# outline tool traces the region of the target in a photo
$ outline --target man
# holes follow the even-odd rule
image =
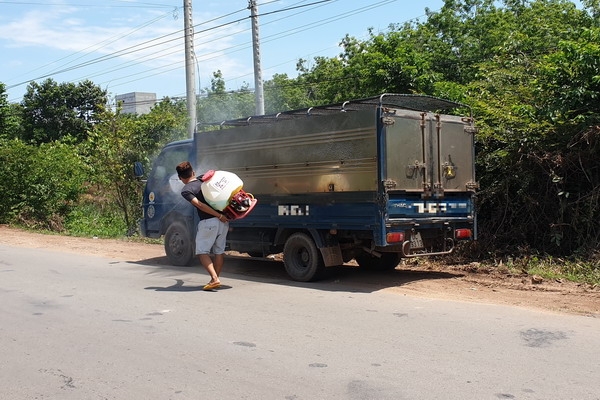
[[[184,161],[177,165],[176,169],[179,179],[185,184],[180,194],[196,208],[200,220],[198,224],[195,242],[195,254],[198,255],[200,262],[209,274],[211,278],[210,282],[202,288],[205,290],[212,290],[217,288],[221,285],[219,277],[224,263],[224,254],[226,243],[226,237],[229,228],[227,217],[219,211],[214,209],[207,204],[201,190],[201,186],[202,182],[196,176],[192,166],[189,161]],[[214,262],[210,255],[214,254]]]

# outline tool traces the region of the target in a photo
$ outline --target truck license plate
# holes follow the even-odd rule
[[[416,232],[411,235],[410,240],[410,248],[413,249],[419,249],[424,247],[420,232]]]

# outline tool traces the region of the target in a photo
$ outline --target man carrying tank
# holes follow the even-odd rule
[[[209,274],[211,278],[210,282],[203,287],[203,290],[212,290],[218,288],[221,283],[219,278],[224,262],[224,254],[226,243],[226,237],[229,228],[228,219],[225,215],[211,207],[206,201],[201,189],[202,181],[197,178],[192,166],[188,160],[176,165],[176,170],[179,178],[184,184],[180,194],[196,208],[200,220],[197,227],[197,231],[195,241],[195,254],[198,255],[200,262]],[[214,256],[214,262],[211,256],[212,253]]]

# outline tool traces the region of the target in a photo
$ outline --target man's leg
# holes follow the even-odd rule
[[[215,269],[215,266],[211,258],[208,254],[199,254],[199,258],[200,262],[209,274],[211,276],[211,280],[208,284],[220,283],[218,274],[217,273]],[[222,264],[221,262],[221,267],[219,268],[222,268]]]
[[[219,222],[215,217],[210,219],[199,221],[196,237],[196,252],[202,265],[211,277],[210,282],[203,288],[206,290],[211,290],[214,284],[216,288],[220,283],[219,278],[212,260],[209,254],[212,246],[218,234]]]
[[[224,263],[224,253],[226,246],[226,238],[229,228],[229,224],[227,223],[219,222],[218,232],[212,247],[212,251],[211,251],[214,255],[214,268],[218,277],[220,277],[221,273]]]
[[[224,263],[224,255],[222,254],[216,254],[214,257],[214,264],[213,262],[215,272],[216,272],[217,277],[221,277],[220,276]]]

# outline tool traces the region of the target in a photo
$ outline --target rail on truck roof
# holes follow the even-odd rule
[[[386,106],[415,111],[430,112],[448,112],[459,109],[468,109],[469,118],[471,115],[471,111],[470,107],[464,104],[428,95],[400,94],[386,93],[378,96],[347,101],[339,103],[317,106],[266,115],[257,115],[243,118],[200,124],[205,127],[212,126],[226,127],[243,126],[252,124],[269,123],[279,120],[287,120],[294,119],[311,115],[327,115],[335,113],[356,111],[371,108],[374,106]]]

